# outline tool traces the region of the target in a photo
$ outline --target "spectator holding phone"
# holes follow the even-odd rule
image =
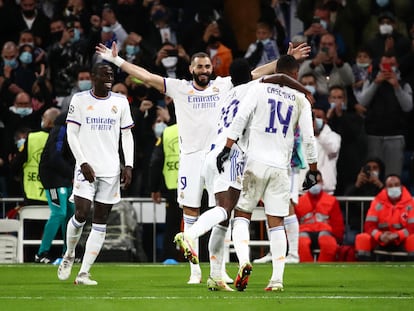
[[[190,63],[190,58],[183,47],[180,45],[175,45],[169,42],[167,42],[162,45],[161,49],[157,52],[157,57],[155,61],[155,70],[160,76],[181,79],[190,79],[191,77],[188,71],[188,67]]]
[[[407,114],[412,110],[413,106],[412,90],[410,85],[401,79],[396,56],[392,53],[384,53],[380,60],[379,67],[371,80],[369,84],[365,84],[362,91],[360,99],[360,103],[367,109],[365,121],[365,126],[368,137],[367,140],[368,156],[378,157],[385,163],[385,175],[394,174],[401,175],[404,157],[405,143],[404,134],[407,127]]]
[[[317,83],[317,91],[322,94],[328,95],[330,86],[337,85],[344,87],[344,88],[351,87],[354,82],[354,77],[351,66],[338,57],[337,46],[335,36],[331,33],[327,32],[321,36],[319,46],[319,51],[313,59],[305,61],[301,66],[299,72],[299,80],[304,75],[311,73],[316,77]]]

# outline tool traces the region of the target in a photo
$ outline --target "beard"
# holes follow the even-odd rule
[[[212,74],[196,74],[193,72],[192,71],[192,76],[194,81],[200,86],[204,87],[208,85],[212,78]],[[200,78],[198,78],[202,75],[207,77],[207,79],[204,79],[200,80]]]

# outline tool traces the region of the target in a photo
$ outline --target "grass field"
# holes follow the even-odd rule
[[[25,264],[17,265],[0,265],[0,310],[67,310],[76,311],[109,310],[113,311],[122,310],[192,310],[196,311],[269,310],[332,310],[336,311],[355,310],[414,310],[414,262],[396,264],[378,264],[374,263],[360,264],[309,264],[287,265],[285,272],[285,291],[281,293],[263,291],[271,274],[271,265],[254,265],[248,288],[243,292],[211,292],[207,290],[205,282],[199,285],[186,285],[190,270],[187,263],[169,266],[161,265],[96,263],[92,269],[93,278],[99,282],[98,286],[89,287],[72,285],[74,275],[80,268],[75,264],[71,279],[64,282],[58,280],[56,276],[57,266]],[[237,271],[237,265],[232,263],[228,265],[228,273],[234,277]],[[207,278],[209,269],[208,264],[202,264],[203,282]]]

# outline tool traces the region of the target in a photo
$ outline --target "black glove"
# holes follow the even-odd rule
[[[309,189],[316,184],[317,184],[317,177],[318,171],[311,171],[309,170],[306,174],[305,179],[302,186],[303,186],[303,190],[307,190]]]
[[[224,172],[223,163],[227,160],[229,159],[231,148],[227,147],[224,147],[223,149],[217,156],[216,162],[217,168],[219,172],[220,173]]]

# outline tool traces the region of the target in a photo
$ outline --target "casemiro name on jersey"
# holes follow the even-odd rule
[[[288,92],[286,92],[280,89],[280,88],[270,86],[268,87],[267,87],[266,91],[271,94],[275,94],[286,99],[293,101],[295,101],[295,95]]]

